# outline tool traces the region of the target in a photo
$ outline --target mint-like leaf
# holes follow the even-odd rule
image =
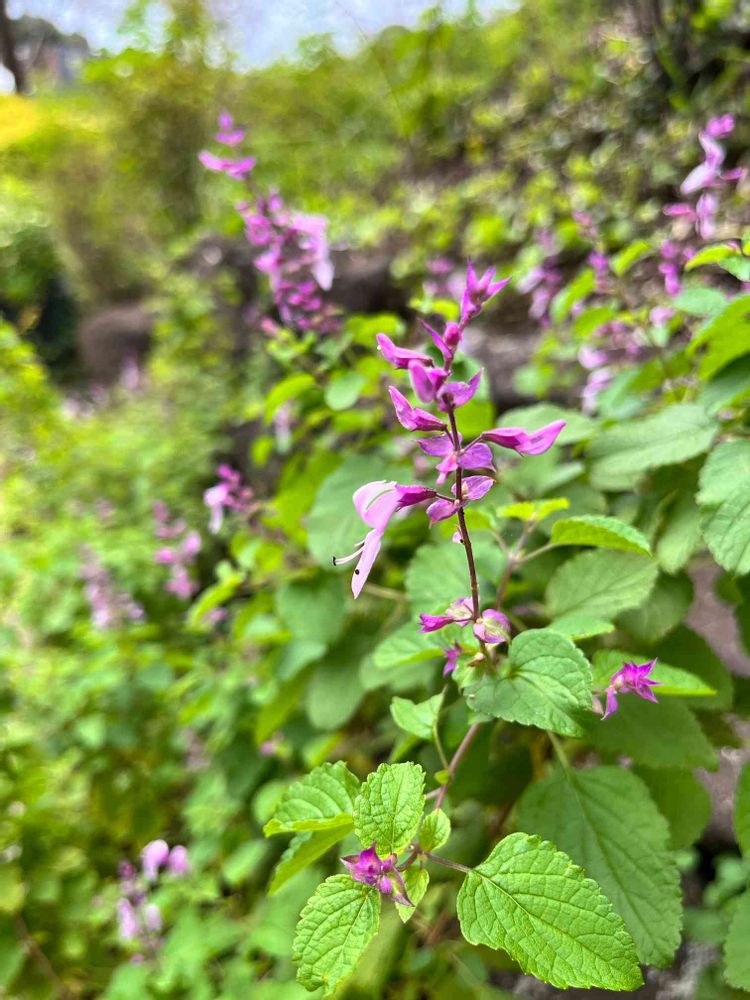
[[[743,990],[750,991],[750,949],[748,945],[750,938],[750,890],[741,897],[733,914],[725,944],[724,954],[725,960],[725,976],[729,985]]]
[[[595,880],[622,918],[636,945],[640,961],[659,966],[669,965],[680,940],[681,912],[679,873],[668,848],[669,829],[640,780],[628,771],[614,767],[598,767],[587,770],[560,772],[530,787],[523,796],[519,823],[522,828],[552,841],[563,850]]]
[[[657,565],[639,553],[594,551],[578,554],[561,565],[552,576],[546,591],[546,602],[551,617],[558,618],[576,613],[589,615],[609,622],[619,612],[640,606],[648,597],[657,577]]]
[[[298,833],[294,836],[275,867],[268,891],[269,896],[273,896],[287,881],[314,862],[335,844],[349,833],[351,826],[341,826],[332,829]]]
[[[650,556],[650,546],[647,539],[634,527],[616,518],[602,515],[583,515],[559,520],[553,525],[551,539],[554,544],[563,545],[578,545],[637,552]]]
[[[297,980],[310,991],[323,987],[324,995],[330,995],[341,981],[354,970],[359,959],[378,928],[381,898],[376,888],[353,881],[348,875],[340,874],[331,877],[321,884],[302,910],[296,931],[293,947],[293,959],[298,967]]]
[[[441,809],[435,809],[425,816],[419,831],[419,841],[422,851],[432,852],[440,848],[448,841],[451,831],[451,823],[445,812]]]
[[[333,764],[326,763],[316,768],[303,778],[290,786],[283,794],[273,817],[264,828],[265,835],[270,836],[277,833],[311,831],[344,827],[351,829],[354,801],[360,786],[358,779],[349,771],[344,763],[339,761]]]
[[[354,806],[355,832],[364,847],[376,842],[378,854],[382,857],[403,851],[415,837],[424,811],[424,771],[420,766],[412,763],[381,764],[375,773],[370,774],[361,789]]]
[[[735,799],[734,827],[738,845],[745,856],[750,857],[750,764],[745,764],[738,780]]]
[[[508,663],[508,676],[489,677],[470,688],[466,695],[469,705],[478,712],[506,720],[551,730],[562,735],[581,736],[586,732],[581,720],[591,709],[591,669],[583,653],[565,636],[550,629],[524,631],[512,641]]]
[[[430,881],[428,872],[424,869],[413,865],[403,873],[403,877],[409,899],[414,903],[412,907],[397,903],[395,905],[399,917],[404,924],[412,917],[419,903],[425,895]]]
[[[528,973],[559,988],[576,987],[632,990],[641,985],[642,981],[633,943],[623,923],[597,885],[563,853],[538,837],[515,833],[501,841],[486,860],[466,876],[457,898],[457,909],[462,932],[468,942],[505,950]]]
[[[709,794],[704,786],[690,771],[673,768],[654,769],[639,767],[635,773],[644,781],[655,804],[670,826],[670,845],[673,850],[683,850],[693,845],[703,831],[711,817],[711,802]]]
[[[420,703],[416,703],[408,699],[400,697],[393,697],[390,710],[395,723],[404,731],[421,739],[431,739],[433,731],[433,727],[438,717],[444,695],[438,694]]]
[[[620,697],[618,711],[605,721],[599,722],[592,735],[595,747],[602,752],[614,755],[625,754],[638,763],[652,767],[713,768],[716,764],[716,753],[692,712],[683,704],[675,700],[663,699],[657,704],[629,695]]]

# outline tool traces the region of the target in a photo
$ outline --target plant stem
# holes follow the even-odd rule
[[[441,865],[445,867],[460,871],[466,873],[470,873],[473,869],[455,862],[450,861],[425,851],[424,857],[433,862]]]
[[[548,731],[547,734],[551,744],[560,762],[565,770],[569,770],[570,765],[566,755],[560,742],[554,734]]]
[[[391,588],[385,587],[368,582],[365,587],[366,591],[374,596],[379,597],[401,603],[406,603],[407,598],[404,593]]]
[[[469,729],[454,754],[447,768],[450,779],[437,790],[435,809],[441,808],[442,804],[447,793],[448,787],[456,772],[458,766],[471,745],[477,733],[481,723],[474,723]]]
[[[536,526],[536,521],[529,521],[524,526],[517,542],[513,549],[509,553],[507,558],[508,560],[502,577],[498,587],[496,598],[496,606],[499,611],[514,569],[523,561],[522,553],[524,544],[529,535]]]
[[[459,529],[466,554],[471,586],[472,608],[475,622],[480,618],[480,610],[479,589],[472,545],[465,518],[463,507],[459,505],[457,515]],[[448,412],[450,427],[450,435],[457,454],[460,450],[460,439],[455,416],[455,411],[452,406]],[[456,470],[455,488],[457,500],[462,503],[462,490],[463,471],[459,465]]]

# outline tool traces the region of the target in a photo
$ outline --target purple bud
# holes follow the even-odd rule
[[[168,862],[169,871],[176,876],[181,876],[189,873],[190,867],[187,849],[181,845],[176,845],[170,852]]]
[[[159,839],[151,842],[146,845],[141,853],[143,873],[148,881],[155,881],[158,875],[159,869],[167,864],[169,856],[169,848],[167,843],[163,840]]]

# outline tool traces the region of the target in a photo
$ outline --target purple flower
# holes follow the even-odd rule
[[[135,939],[138,935],[139,931],[139,927],[135,909],[130,901],[126,898],[120,898],[117,903],[118,932],[122,941],[128,942]]]
[[[230,510],[247,515],[253,512],[254,507],[252,490],[248,487],[242,485],[242,480],[239,472],[226,465],[220,465],[217,470],[219,480],[217,484],[204,492],[204,502],[210,511],[209,526],[211,533],[216,534],[220,529],[223,522],[225,510]]]
[[[143,908],[143,919],[145,928],[152,933],[158,933],[162,928],[162,917],[160,909],[155,903],[148,903]]]
[[[457,666],[458,660],[463,651],[463,647],[458,643],[454,643],[452,646],[444,650],[446,656],[446,660],[443,669],[443,676],[447,676],[453,673]]]
[[[168,860],[168,866],[169,870],[173,875],[180,876],[187,874],[190,870],[189,858],[187,849],[181,845],[175,845],[170,852]]]
[[[467,382],[445,382],[437,394],[439,408],[444,412],[448,412],[450,409],[462,406],[473,398],[479,386],[483,370],[481,369]]]
[[[256,158],[248,157],[237,160],[231,158],[218,156],[208,151],[200,151],[198,157],[203,166],[212,171],[224,173],[233,179],[242,180],[253,170],[256,164]]]
[[[622,668],[613,674],[606,692],[606,709],[602,718],[605,719],[614,713],[618,707],[617,697],[625,693],[633,693],[646,700],[658,702],[651,689],[661,683],[653,680],[648,677],[657,662],[655,659],[646,663],[638,665],[633,662],[625,662]]]
[[[564,420],[558,420],[546,425],[538,430],[530,433],[519,427],[497,428],[484,432],[480,435],[481,439],[515,451],[519,454],[528,456],[542,454],[552,447],[566,423]]]
[[[246,134],[246,130],[236,127],[232,117],[226,112],[222,112],[219,116],[219,130],[214,137],[217,142],[232,147],[240,144],[245,138]]]
[[[145,877],[148,881],[155,881],[158,875],[159,869],[167,864],[170,852],[168,845],[164,840],[158,839],[147,844],[143,849],[141,854],[143,873]]]
[[[429,325],[425,321],[420,319],[420,324],[430,336],[447,363],[451,363],[453,359],[455,348],[451,348],[444,337],[439,334]]]
[[[439,630],[451,624],[458,624],[463,626],[473,619],[473,611],[471,599],[467,596],[457,600],[448,607],[443,615],[420,614],[421,626],[419,630],[422,633],[428,633]]]
[[[390,386],[388,389],[393,403],[397,418],[403,427],[408,430],[430,431],[435,430],[441,431],[446,429],[446,424],[437,417],[420,408],[411,406],[403,395],[394,387]]]
[[[425,366],[421,361],[413,360],[408,365],[408,370],[411,383],[415,393],[422,402],[432,402],[444,383],[448,373],[443,369]]]
[[[353,501],[360,518],[372,529],[349,556],[341,557],[333,557],[333,565],[339,565],[358,559],[352,580],[352,589],[355,599],[360,594],[382,545],[382,539],[390,519],[397,510],[420,503],[435,496],[435,491],[425,487],[413,486],[401,486],[392,481],[374,481],[359,488],[353,495]]]
[[[492,454],[488,446],[478,441],[474,442],[465,448],[461,448],[457,451],[450,435],[445,434],[436,437],[418,440],[419,446],[425,454],[443,459],[436,467],[439,474],[437,483],[442,484],[452,472],[458,468],[474,470],[493,467]]]
[[[510,278],[494,282],[495,268],[489,268],[479,279],[474,271],[473,264],[469,260],[467,268],[466,286],[463,295],[461,305],[461,325],[464,326],[479,314],[485,304],[509,282]]]
[[[126,592],[118,590],[109,572],[99,559],[93,549],[88,546],[81,546],[82,561],[80,575],[84,583],[84,593],[90,607],[92,624],[97,628],[103,630],[120,627],[126,622],[139,622],[144,620],[145,615],[142,607]]]
[[[488,608],[474,624],[473,631],[476,638],[488,644],[495,644],[507,642],[510,636],[511,625],[507,617],[499,611]]]
[[[411,363],[418,362],[424,365],[432,365],[432,359],[427,355],[417,351],[404,348],[400,348],[395,345],[388,336],[382,333],[378,333],[376,339],[380,350],[384,357],[391,365],[397,369],[408,369]]]
[[[727,136],[734,130],[735,124],[734,117],[730,114],[726,114],[711,118],[707,123],[705,129],[705,134],[715,139],[723,138]]]
[[[375,842],[370,847],[354,855],[346,856],[341,859],[352,878],[356,881],[376,887],[381,894],[392,898],[395,902],[408,906],[414,905],[408,896],[402,876],[395,865],[396,855],[391,855],[382,861],[378,856]],[[394,881],[398,886],[398,891],[394,890]]]

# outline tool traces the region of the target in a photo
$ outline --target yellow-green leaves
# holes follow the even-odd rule
[[[354,805],[355,833],[364,847],[376,842],[378,854],[382,857],[405,850],[416,835],[424,809],[424,771],[419,765],[411,763],[401,763],[391,765],[381,764],[377,771],[368,776]]]
[[[263,829],[266,836],[284,832],[317,831],[343,827],[342,836],[351,829],[354,801],[360,786],[358,779],[349,771],[342,761],[334,764],[326,763],[316,768],[303,778],[293,784],[284,792],[272,818]]]
[[[637,529],[614,517],[595,515],[585,515],[558,520],[553,526],[550,540],[556,545],[580,545],[650,554],[650,547],[647,539]]]
[[[632,990],[641,985],[642,980],[633,943],[623,923],[597,885],[552,844],[524,833],[515,833],[501,841],[486,860],[466,876],[458,896],[457,909],[463,935],[470,943],[505,949],[525,972],[563,989],[573,986],[584,988],[597,987],[615,990]]]

